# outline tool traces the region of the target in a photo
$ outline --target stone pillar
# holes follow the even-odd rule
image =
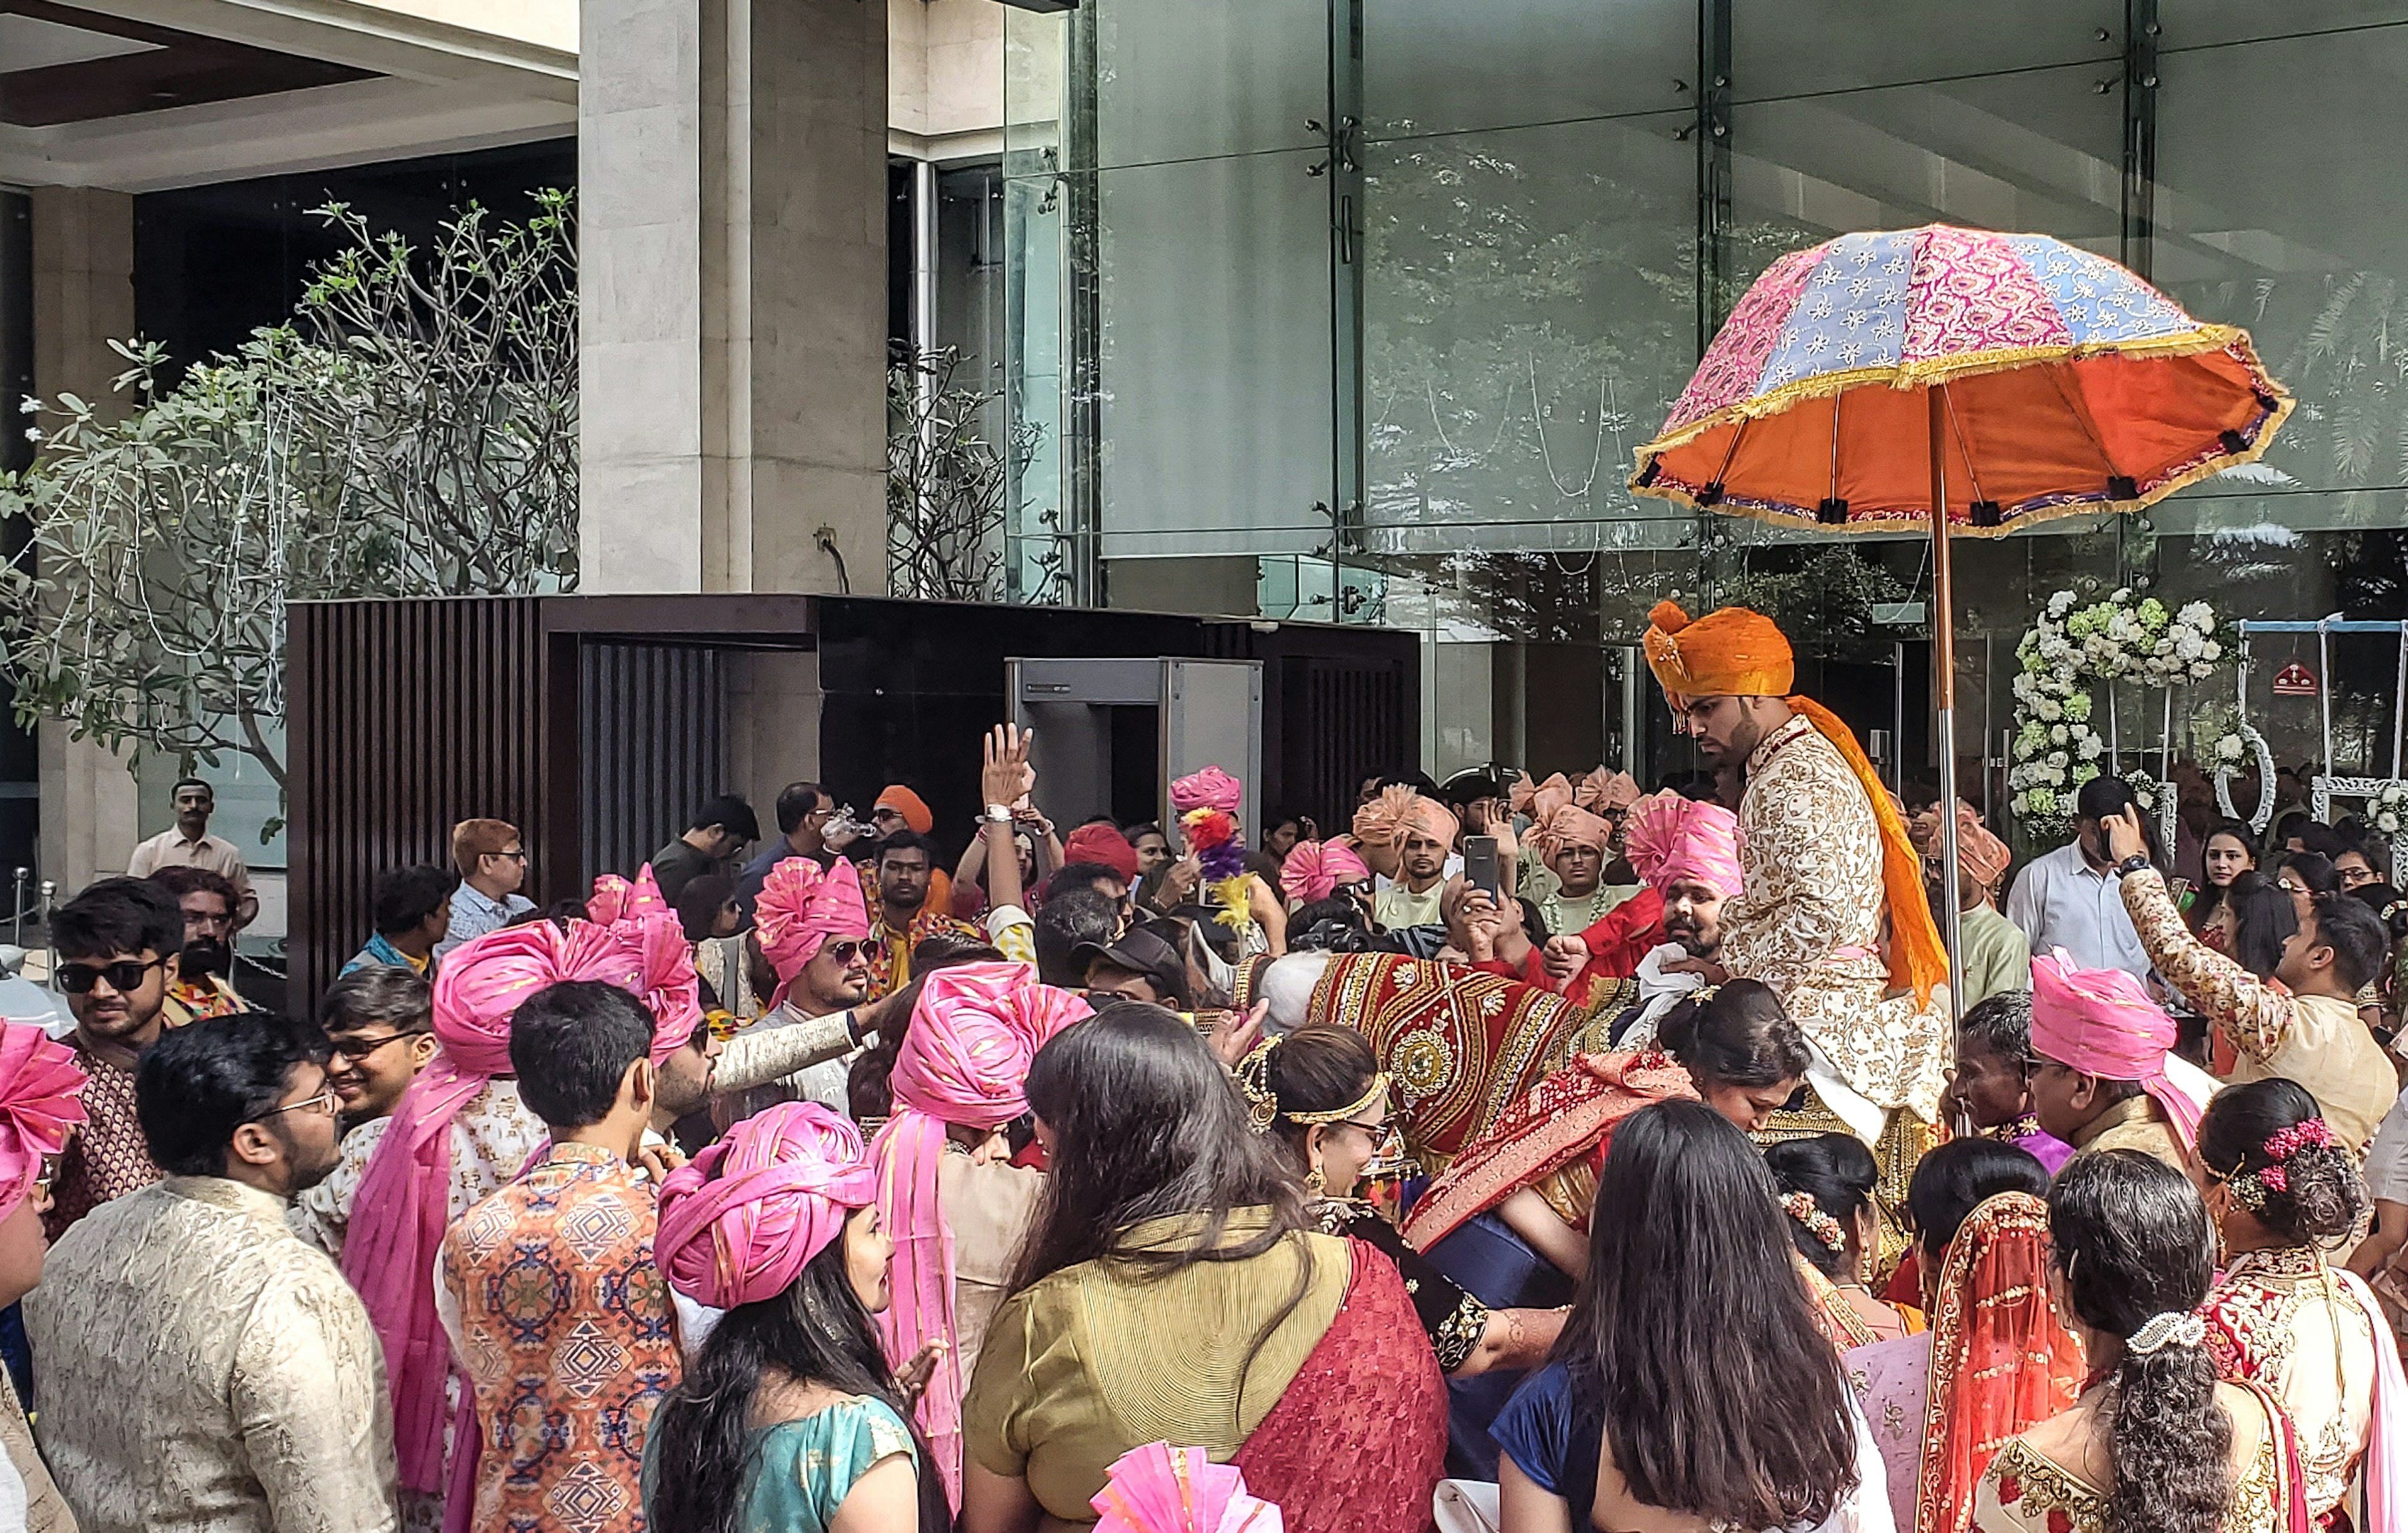
[[[583,0],[580,27],[581,590],[585,592],[838,591],[882,595],[885,588],[885,452],[887,7],[860,0]]]
[[[133,279],[133,198],[124,193],[85,188],[42,187],[32,190],[35,388],[42,398],[71,391],[94,403],[116,400],[109,384],[126,365],[106,343],[136,334]],[[125,760],[94,741],[70,739],[64,723],[46,719],[36,727],[40,792],[39,873],[69,894],[99,876],[123,871],[138,835],[137,786]]]

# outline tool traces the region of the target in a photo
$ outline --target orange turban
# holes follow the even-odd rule
[[[1711,695],[1786,695],[1794,685],[1794,662],[1790,644],[1775,624],[1763,615],[1743,608],[1724,608],[1693,622],[1677,603],[1665,601],[1655,606],[1641,644],[1653,672],[1676,707],[1687,698]]]
[[[1850,727],[1818,702],[1790,693],[1795,678],[1790,643],[1770,619],[1744,608],[1724,608],[1693,622],[1677,603],[1667,601],[1656,604],[1641,643],[1655,675],[1676,706],[1698,695],[1778,696],[1813,725],[1843,757],[1866,795],[1883,842],[1885,892],[1893,932],[1890,980],[1928,1003],[1934,985],[1947,981],[1948,958],[1924,894],[1920,855],[1910,839],[1896,804]]]
[[[1957,807],[1957,841],[1960,867],[1973,875],[1977,882],[1985,888],[1993,888],[2007,871],[2013,858],[2008,846],[1985,827],[1974,808],[1959,799]],[[1939,809],[1936,803],[1909,823],[1910,838],[1927,858],[1941,854]]]
[[[912,789],[896,783],[886,787],[876,799],[874,807],[893,809],[902,817],[910,829],[920,835],[927,835],[932,831],[934,823],[932,812],[922,798]]]
[[[1444,846],[1451,846],[1460,826],[1455,815],[1445,806],[1418,795],[1411,788],[1392,785],[1370,802],[1356,809],[1352,830],[1357,840],[1369,845],[1401,847],[1411,829],[1417,828]]]

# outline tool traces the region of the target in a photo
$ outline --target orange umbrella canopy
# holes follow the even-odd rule
[[[2260,365],[2243,330],[2199,322],[2125,267],[2047,236],[1932,227],[1851,235],[1783,257],[1757,280],[1727,322],[1657,437],[1639,451],[1633,492],[1792,525],[1881,532],[1928,524],[1932,501],[1930,389],[1942,391],[1949,528],[1985,537],[2058,516],[2137,509],[2193,481],[2259,456],[2294,403]]]

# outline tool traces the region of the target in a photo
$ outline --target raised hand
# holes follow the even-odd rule
[[[1018,806],[1033,793],[1037,774],[1028,758],[1035,734],[1033,728],[1025,732],[1015,724],[996,724],[983,739],[981,781],[982,804]]]

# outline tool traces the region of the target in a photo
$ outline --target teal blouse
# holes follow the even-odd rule
[[[883,1402],[868,1397],[848,1397],[809,1416],[763,1428],[752,1434],[752,1453],[744,1486],[741,1526],[745,1533],[826,1533],[847,1494],[874,1465],[897,1454],[909,1456],[919,1469],[915,1445],[906,1424]],[[662,1470],[647,1442],[644,1470],[648,1519],[656,1478]]]

